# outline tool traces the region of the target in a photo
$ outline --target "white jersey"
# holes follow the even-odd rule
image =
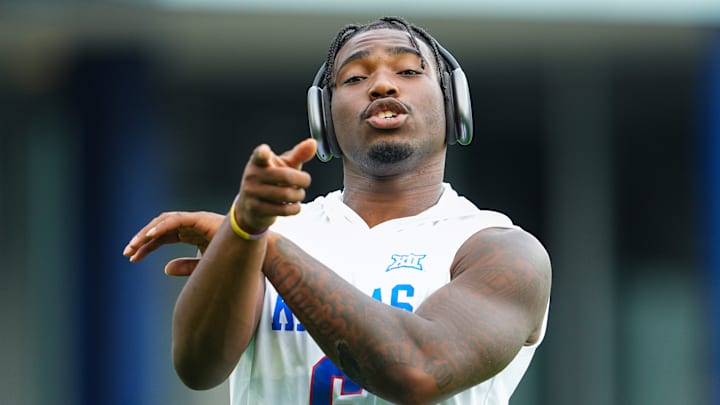
[[[450,268],[457,250],[472,235],[482,229],[493,227],[514,227],[509,218],[497,212],[480,210],[468,200],[459,196],[448,184],[444,184],[444,192],[436,205],[415,216],[388,221],[371,228],[352,210],[342,202],[342,195],[339,190],[303,205],[301,213],[295,216],[278,218],[272,229],[286,237],[368,295],[389,305],[413,312],[433,292],[450,281]],[[349,379],[330,361],[295,317],[271,284],[267,281],[262,315],[256,334],[230,377],[231,405],[285,404],[336,405],[373,405],[390,403],[364,390]],[[496,376],[445,401],[443,405],[491,405],[506,404],[529,365],[541,337],[534,346],[524,346],[508,366]]]

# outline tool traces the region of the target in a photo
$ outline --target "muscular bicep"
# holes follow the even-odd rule
[[[493,228],[481,231],[469,238],[458,251],[451,270],[452,278],[451,282],[437,291],[418,308],[415,313],[432,322],[434,328],[440,328],[449,343],[435,356],[447,358],[451,366],[469,383],[482,381],[493,376],[508,364],[524,344],[529,344],[536,338],[543,321],[550,293],[550,263],[546,251],[535,238],[522,230]]]

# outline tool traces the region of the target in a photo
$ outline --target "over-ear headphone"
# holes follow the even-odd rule
[[[466,145],[471,142],[473,135],[473,122],[469,89],[467,79],[459,64],[452,54],[440,45],[436,43],[438,50],[448,69],[443,71],[445,87],[444,91],[446,124],[446,144],[456,144]],[[331,101],[330,89],[321,86],[325,73],[325,62],[316,74],[307,94],[307,105],[310,134],[317,142],[317,157],[324,162],[331,160],[333,156],[341,156],[341,151],[337,143],[334,130],[330,105]]]

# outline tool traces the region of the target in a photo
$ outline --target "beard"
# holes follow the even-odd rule
[[[384,142],[372,146],[368,152],[368,156],[370,160],[377,163],[386,164],[396,163],[404,160],[410,157],[413,153],[413,149],[409,144],[399,143]]]

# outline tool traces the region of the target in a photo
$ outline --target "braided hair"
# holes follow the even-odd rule
[[[445,92],[447,84],[445,74],[442,74],[446,68],[441,58],[436,39],[435,39],[426,31],[422,28],[408,22],[401,17],[393,16],[387,16],[364,25],[348,24],[341,28],[332,42],[326,59],[324,77],[320,86],[331,88],[335,86],[332,82],[332,77],[337,53],[348,40],[358,33],[384,28],[404,30],[409,34],[413,48],[418,51],[418,55],[422,55],[416,37],[417,35],[429,46],[433,53],[436,63],[437,71],[440,78],[442,90]],[[425,58],[421,56],[421,67],[425,69]]]

